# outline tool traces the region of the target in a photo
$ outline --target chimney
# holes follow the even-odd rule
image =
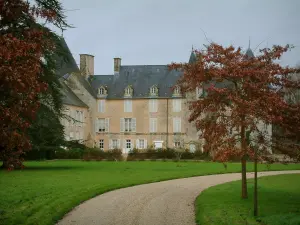
[[[94,57],[93,55],[85,54],[80,54],[80,70],[82,75],[86,78],[88,78],[89,75],[94,75]]]
[[[121,58],[114,58],[114,74],[118,74],[120,72],[121,62]]]

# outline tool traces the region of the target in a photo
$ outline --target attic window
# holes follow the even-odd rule
[[[102,87],[101,86],[98,90],[98,94],[100,95],[104,95],[105,93],[105,89]]]
[[[157,96],[158,94],[158,90],[157,86],[152,86],[150,89],[150,95],[153,96]]]
[[[180,87],[178,86],[177,85],[174,89],[174,90],[173,94],[176,95],[180,95],[181,94],[180,91]]]
[[[127,97],[132,97],[133,91],[133,90],[131,86],[129,86],[125,88],[124,96]]]

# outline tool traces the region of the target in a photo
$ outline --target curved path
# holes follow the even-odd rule
[[[61,220],[57,225],[135,225],[195,225],[194,202],[199,193],[207,188],[218,184],[241,179],[241,173],[235,173],[233,174],[227,174],[203,176],[179,179],[141,185],[120,189],[105,193],[87,201],[76,207]],[[259,176],[293,173],[300,173],[300,171],[288,171],[258,172]],[[246,178],[253,178],[254,173],[248,173]]]

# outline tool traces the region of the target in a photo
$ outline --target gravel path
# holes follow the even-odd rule
[[[179,179],[135,186],[121,189],[105,193],[87,201],[76,207],[61,220],[58,225],[137,225],[195,225],[194,202],[199,193],[207,188],[218,184],[241,179],[241,173],[235,173],[233,174],[227,174],[203,176]],[[287,171],[259,172],[259,176],[293,173],[300,173],[300,171]],[[246,178],[253,178],[253,173],[248,173]]]

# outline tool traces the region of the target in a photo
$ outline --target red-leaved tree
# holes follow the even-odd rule
[[[299,71],[294,68],[282,67],[276,60],[280,59],[283,54],[290,49],[289,47],[275,46],[271,49],[260,49],[260,54],[255,57],[249,48],[246,55],[241,48],[227,47],[212,43],[203,50],[195,51],[196,57],[195,63],[170,64],[170,69],[182,69],[184,73],[179,83],[184,94],[194,92],[198,88],[202,94],[199,99],[190,99],[189,106],[191,113],[189,120],[195,122],[197,130],[201,131],[200,138],[204,140],[204,150],[212,155],[216,161],[225,162],[234,157],[241,160],[242,170],[242,198],[247,198],[246,165],[247,159],[254,157],[254,152],[258,153],[257,157],[262,160],[271,160],[270,154],[273,146],[272,135],[272,125],[276,124],[280,127],[283,140],[292,133],[300,133],[300,109],[299,104],[289,104],[284,97],[284,90],[300,88],[299,82],[293,81],[288,77]],[[299,150],[299,146],[295,142],[282,142],[281,149],[290,148],[284,152],[294,154]]]
[[[47,83],[41,81],[41,77],[44,71],[43,65],[45,65],[44,53],[47,51],[52,51],[55,47],[52,41],[50,31],[38,23],[37,20],[48,22],[55,24],[61,24],[61,16],[57,13],[60,8],[60,4],[55,0],[42,0],[36,1],[36,4],[31,4],[27,1],[21,0],[0,0],[0,93],[0,160],[4,161],[2,167],[10,169],[22,167],[22,154],[31,147],[29,139],[27,135],[27,129],[34,118],[40,105],[39,99],[39,95],[47,90]]]

